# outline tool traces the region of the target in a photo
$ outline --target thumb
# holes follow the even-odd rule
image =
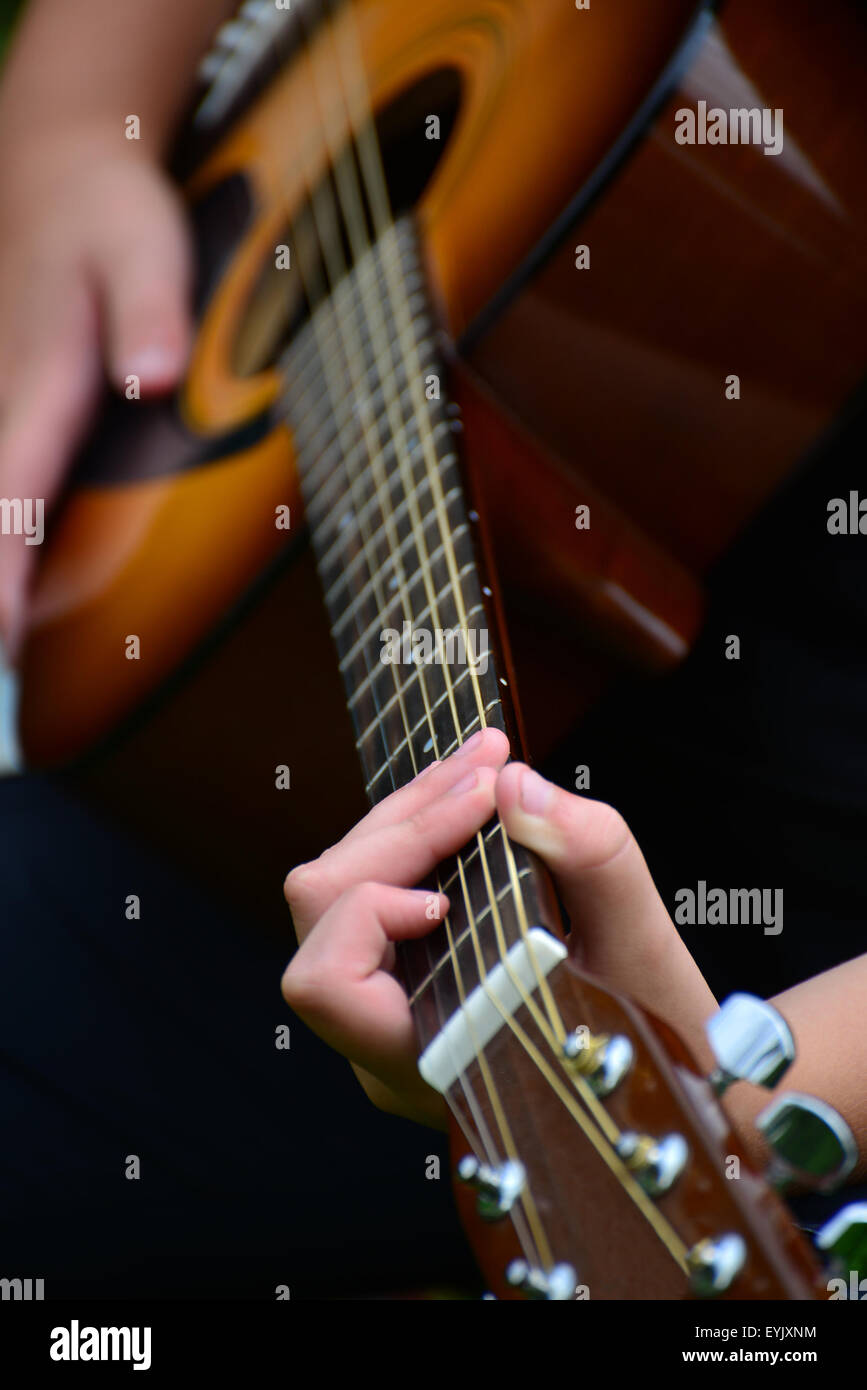
[[[703,1023],[716,1007],[714,997],[678,933],[652,879],[644,857],[623,818],[610,806],[567,793],[522,764],[509,764],[499,775],[496,791],[498,811],[508,834],[538,854],[553,872],[572,923],[572,955],[581,966],[681,1029],[689,1037],[701,1034]]]
[[[185,368],[191,344],[192,326],[189,305],[191,278],[191,254],[183,211],[170,188],[157,181],[148,200],[138,202],[137,219],[133,225],[125,220],[115,223],[105,234],[92,268],[101,306],[107,372],[115,387],[122,390],[132,375],[138,378],[142,395],[159,394],[176,386]]]

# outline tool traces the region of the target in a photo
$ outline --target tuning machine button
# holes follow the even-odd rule
[[[842,1271],[849,1272],[854,1271],[859,1277],[867,1277],[867,1202],[850,1204],[842,1209],[818,1231],[816,1238],[816,1246],[828,1254],[833,1265]]]
[[[551,1301],[571,1301],[575,1295],[578,1281],[576,1272],[571,1265],[563,1263],[554,1266],[549,1273],[530,1266],[526,1260],[516,1259],[510,1263],[506,1271],[506,1279],[510,1286],[520,1289],[528,1299]]]
[[[679,1133],[671,1133],[658,1139],[632,1132],[624,1132],[616,1144],[617,1153],[645,1191],[653,1197],[661,1196],[671,1188],[684,1169],[690,1151],[685,1139]]]
[[[772,1150],[774,1156],[766,1178],[773,1185],[782,1189],[794,1180],[805,1182],[821,1191],[831,1191],[846,1179],[857,1161],[858,1151],[854,1137],[846,1121],[833,1108],[817,1098],[789,1091],[772,1102],[756,1119],[756,1124]]]
[[[740,1235],[732,1233],[700,1240],[687,1254],[691,1288],[699,1297],[713,1297],[727,1291],[745,1264],[747,1252],[746,1244]]]
[[[738,993],[728,997],[706,1026],[706,1031],[717,1065],[708,1080],[719,1097],[736,1081],[744,1080],[770,1089],[776,1085],[795,1058],[796,1049],[788,1024],[772,1005],[752,995]]]
[[[563,1050],[567,1060],[586,1079],[597,1096],[604,1097],[612,1093],[628,1072],[634,1060],[634,1049],[630,1039],[623,1035],[591,1034],[588,1029],[582,1027],[573,1031],[566,1039]]]
[[[457,1171],[460,1180],[478,1190],[478,1212],[485,1220],[496,1220],[507,1215],[523,1191],[526,1181],[526,1172],[521,1162],[509,1160],[496,1167],[484,1164],[472,1155],[467,1155],[458,1162]]]

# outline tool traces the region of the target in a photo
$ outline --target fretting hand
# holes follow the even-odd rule
[[[574,927],[573,951],[584,968],[662,1015],[699,1048],[702,1044],[702,1024],[715,1008],[714,998],[676,930],[656,890],[638,846],[621,817],[608,806],[566,793],[521,764],[506,764],[509,744],[500,732],[489,729],[379,804],[333,848],[289,874],[284,888],[302,945],[282,978],[284,997],[319,1036],[349,1058],[367,1094],[381,1108],[442,1126],[445,1116],[443,1100],[422,1081],[416,1069],[417,1047],[407,996],[392,974],[395,943],[430,931],[448,908],[447,898],[414,889],[444,857],[462,848],[497,809],[511,838],[538,852],[554,873]]]

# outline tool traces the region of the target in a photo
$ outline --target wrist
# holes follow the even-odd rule
[[[154,163],[160,162],[163,144],[158,132],[142,123],[138,138],[127,138],[125,122],[118,119],[116,112],[91,112],[68,116],[61,122],[44,115],[30,121],[20,115],[15,119],[6,119],[0,111],[0,152],[6,166],[20,169],[32,165],[50,164],[56,167],[75,165],[89,166],[96,159],[132,158]]]

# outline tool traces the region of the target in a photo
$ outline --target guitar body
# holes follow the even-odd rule
[[[864,311],[864,196],[855,175],[867,140],[863,116],[825,100],[856,67],[861,25],[844,4],[794,26],[781,5],[729,5],[718,22],[689,4],[621,4],[581,13],[561,4],[431,2],[400,11],[383,1],[356,7],[374,109],[383,111],[443,70],[459,73],[460,97],[449,138],[415,208],[439,321],[466,367],[452,395],[472,413],[466,463],[489,510],[501,581],[508,591],[566,618],[581,638],[653,671],[681,658],[701,623],[701,576],[790,469],[803,458],[859,383],[865,366],[856,333]],[[221,134],[186,183],[198,206],[243,180],[246,211],[240,232],[220,206],[206,235],[217,273],[202,291],[201,327],[186,385],[171,406],[127,402],[91,450],[52,531],[35,598],[33,628],[24,658],[21,737],[28,764],[64,765],[100,743],[181,667],[303,527],[290,433],[272,414],[280,382],[272,367],[240,373],[232,354],[258,283],[303,191],[297,148],[323,95],[301,61],[292,64]],[[677,146],[673,112],[703,80],[709,93],[744,93],[744,82],[787,115],[792,145],[777,160],[750,149]],[[598,185],[596,200],[529,277],[526,265],[577,196],[586,204]],[[425,131],[417,122],[397,138],[396,160],[415,159]],[[586,500],[594,518],[586,536],[575,535],[575,509]],[[575,269],[575,243],[590,247],[591,269]],[[728,373],[741,376],[742,400],[725,398]],[[128,634],[140,637],[140,659],[124,659]],[[486,328],[485,312],[500,296],[507,306]],[[290,509],[290,534],[274,525],[279,507]]]
[[[717,15],[690,0],[624,0],[583,10],[554,0],[419,0],[412,5],[359,0],[354,34],[340,15],[250,94],[208,87],[177,159],[200,246],[199,331],[185,385],[172,401],[114,401],[84,454],[45,545],[22,668],[20,738],[27,765],[70,769],[80,789],[282,930],[279,888],[288,860],[315,856],[365,810],[353,744],[305,530],[293,434],[281,411],[282,355],[301,318],[295,266],[302,210],[350,131],[352,81],[335,95],[341,53],[358,41],[389,179],[413,214],[448,372],[447,396],[461,410],[463,460],[511,650],[504,667],[520,693],[529,751],[544,755],[623,667],[658,673],[681,661],[702,625],[702,576],[842,410],[863,379],[865,193],[858,180],[867,143],[864,114],[840,94],[857,91],[865,28],[853,5],[733,1]],[[746,1221],[757,1252],[746,1297],[815,1297],[817,1269],[777,1199],[767,1192]],[[698,102],[784,110],[786,148],[771,158],[759,148],[677,144],[675,112]],[[700,1162],[665,1214],[699,1238],[742,1200],[719,1177],[734,1137],[693,1137]],[[677,1107],[701,1106],[700,1080],[675,1043],[628,1015],[650,1058],[627,1100],[629,1124],[644,1122],[661,1073]],[[595,1297],[638,1297],[645,1279],[618,1257],[615,1277],[594,1268]],[[610,1030],[629,1007],[587,987],[580,1001],[588,1020]],[[569,1209],[594,1178],[580,1166],[549,1203]],[[653,1296],[681,1297],[686,1289],[680,1256]],[[647,1234],[627,1221],[615,1234],[625,1252]],[[290,768],[292,796],[274,788],[277,767]],[[564,968],[556,989],[574,988]]]

